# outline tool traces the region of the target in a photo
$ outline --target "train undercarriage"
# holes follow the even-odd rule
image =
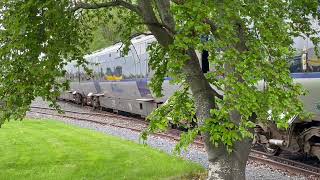
[[[260,124],[256,125],[254,130],[255,134],[254,143],[261,144],[268,153],[272,155],[279,155],[283,150],[288,151],[294,153],[302,153],[311,156],[316,156],[320,161],[320,121],[314,121],[302,122],[297,118],[291,125],[287,130],[282,130],[278,129],[274,123],[264,124],[265,125]]]

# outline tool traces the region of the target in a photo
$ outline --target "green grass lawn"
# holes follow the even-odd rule
[[[126,179],[130,180],[139,179],[179,179],[181,176],[187,178],[204,171],[200,166],[166,154],[148,147],[93,131],[66,125],[60,122],[49,120],[26,120],[22,121],[13,121],[4,124],[0,130],[0,179],[46,179]]]

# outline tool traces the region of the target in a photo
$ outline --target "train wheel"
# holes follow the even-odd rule
[[[86,103],[85,104],[89,106],[93,106],[93,100],[94,102],[93,98],[95,97],[90,96],[92,97],[86,97]]]
[[[178,129],[178,125],[176,124],[170,123],[171,129]]]
[[[92,98],[92,103],[93,109],[97,109],[96,108],[98,109],[100,106],[100,104],[99,97],[95,96]]]
[[[281,148],[277,146],[273,146],[269,144],[265,144],[263,145],[265,152],[266,150],[266,153],[270,154],[268,155],[276,156],[280,155],[281,151],[282,152]]]
[[[76,104],[82,104],[83,100],[82,102],[82,96],[81,95],[77,93],[75,96],[75,100]]]

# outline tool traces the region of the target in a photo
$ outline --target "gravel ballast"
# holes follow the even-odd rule
[[[127,129],[114,127],[109,125],[104,125],[91,122],[79,121],[72,119],[54,116],[41,114],[32,112],[28,112],[27,115],[28,118],[48,118],[57,120],[62,121],[67,124],[74,125],[78,126],[78,127],[90,129],[110,135],[116,136],[125,139],[133,141],[138,143],[142,143],[142,140],[140,138],[140,133],[133,131]],[[260,180],[264,179],[273,180],[295,180],[306,179],[302,177],[290,176],[286,175],[286,173],[274,170],[266,165],[259,165],[253,162],[247,164],[246,175],[248,180]],[[176,142],[172,140],[166,138],[162,138],[150,135],[146,143],[150,146],[161,150],[170,154],[173,154]],[[183,151],[180,155],[184,158],[198,163],[202,165],[207,168],[208,166],[207,155],[203,150],[196,147],[191,146],[187,151]],[[61,102],[60,104],[63,110],[68,110],[75,111],[90,112],[91,110],[87,108],[82,108],[78,106],[68,103]],[[38,100],[33,102],[32,106],[43,107],[47,107],[46,103],[40,100]]]

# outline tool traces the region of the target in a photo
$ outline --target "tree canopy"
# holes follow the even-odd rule
[[[38,96],[54,102],[60,91],[67,89],[67,83],[60,80],[64,73],[63,66],[73,59],[84,65],[83,56],[91,39],[92,28],[88,22],[97,17],[110,22],[115,18],[122,19],[118,29],[119,36],[126,45],[126,51],[133,33],[152,33],[158,41],[149,47],[150,53],[149,65],[154,71],[151,88],[156,95],[161,96],[161,85],[166,76],[173,77],[173,82],[182,85],[181,92],[176,92],[167,104],[158,109],[150,116],[151,124],[148,132],[153,132],[160,128],[161,130],[168,128],[168,114],[177,122],[182,118],[190,120],[196,116],[199,126],[183,136],[180,147],[184,147],[192,141],[199,132],[204,135],[210,162],[219,161],[221,166],[226,161],[217,157],[226,152],[238,153],[241,143],[251,144],[249,140],[252,135],[250,130],[256,122],[264,122],[271,119],[281,128],[288,128],[287,121],[294,115],[302,115],[303,108],[299,98],[304,92],[300,85],[294,84],[288,69],[288,63],[294,53],[293,38],[299,36],[310,37],[316,46],[318,42],[318,30],[312,26],[314,20],[318,20],[318,1],[302,0],[196,0],[115,0],[105,1],[99,0],[91,1],[45,0],[3,0],[0,4],[1,8],[0,57],[0,98],[6,102],[6,107],[3,111],[1,121],[15,117],[22,117],[32,100]],[[196,52],[209,51],[209,61],[213,70],[203,75]],[[262,81],[266,88],[262,90],[257,87]],[[226,159],[227,155],[220,157]],[[118,12],[113,11],[116,7]]]

